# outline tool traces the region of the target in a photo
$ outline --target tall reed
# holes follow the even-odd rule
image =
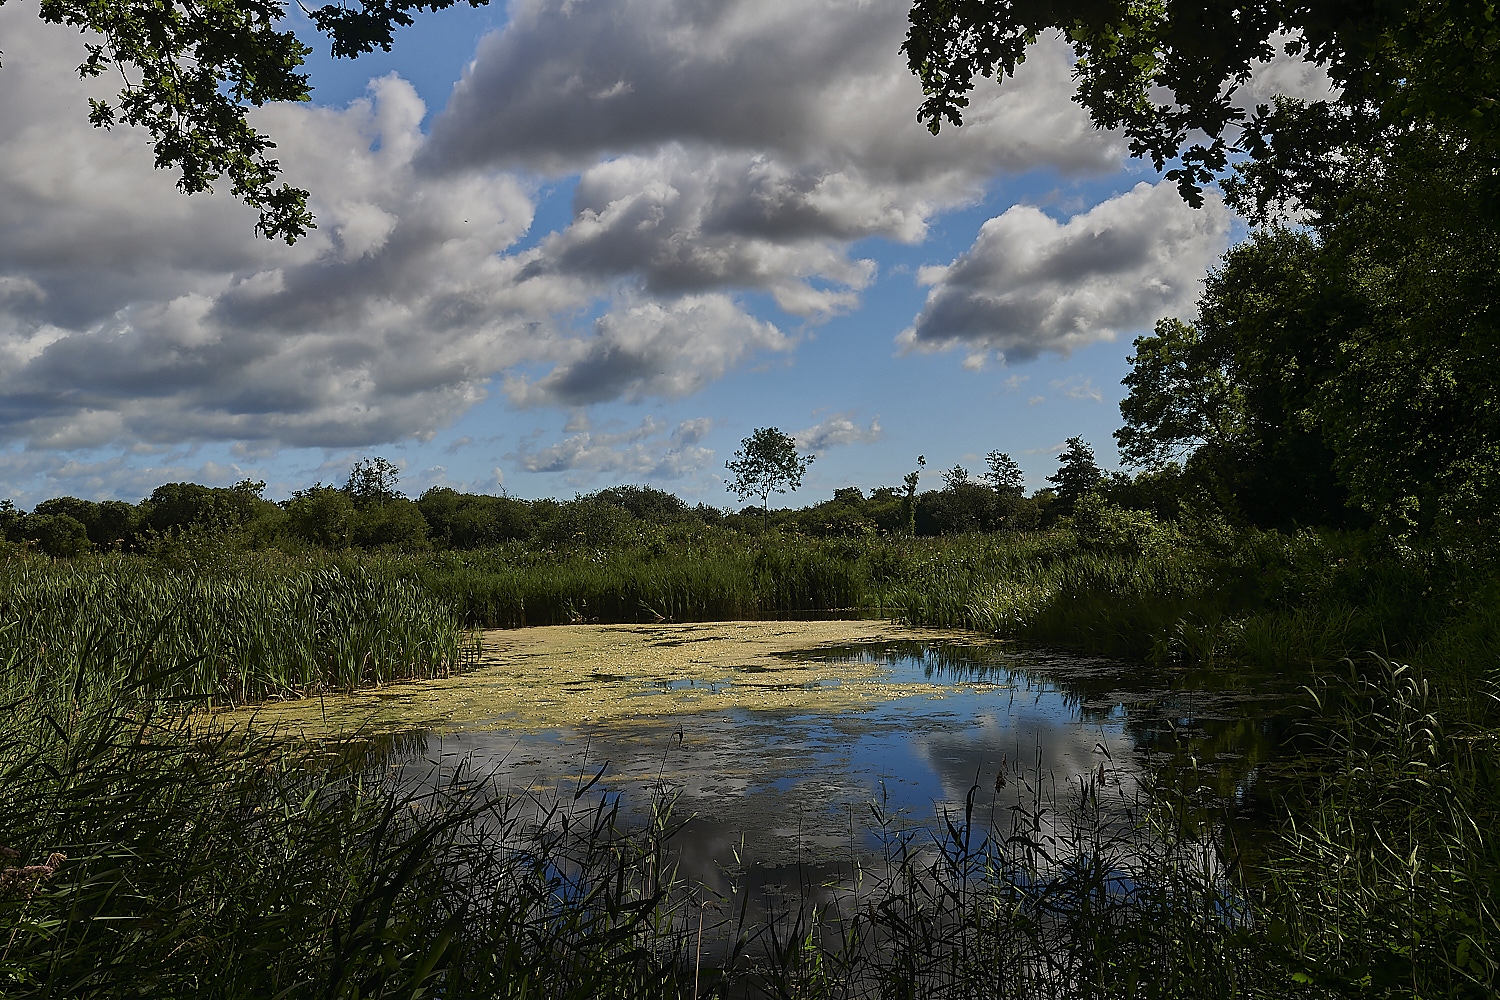
[[[1309,691],[1326,751],[1325,766],[1288,812],[1281,848],[1264,867],[1267,937],[1289,979],[1337,996],[1452,998],[1495,996],[1500,987],[1500,778],[1494,711],[1488,729],[1454,726],[1432,684],[1408,667],[1373,654],[1345,662],[1346,675],[1322,678]]]
[[[412,789],[365,770],[318,771],[302,764],[311,749],[233,730],[211,729],[152,701],[151,689],[123,681],[142,675],[141,664],[99,661],[93,671],[122,681],[111,695],[102,686],[66,704],[43,704],[30,695],[29,664],[12,654],[0,677],[6,708],[0,717],[0,995],[7,997],[331,998],[412,997],[679,997],[686,994],[685,936],[668,934],[665,903],[674,882],[661,850],[669,819],[637,832],[621,831],[613,805],[509,798],[466,770]]]
[[[96,674],[95,663],[131,663],[139,673],[125,680],[148,684],[156,696],[212,703],[237,703],[435,675],[461,667],[472,655],[472,644],[453,611],[408,579],[376,573],[357,563],[322,562],[310,565],[247,559],[216,571],[174,569],[139,557],[112,555],[63,563],[40,559],[16,560],[0,565],[0,656],[23,656],[31,666],[37,696],[120,681]]]

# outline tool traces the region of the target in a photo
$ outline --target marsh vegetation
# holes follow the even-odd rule
[[[797,534],[788,515],[769,546],[756,516],[743,528],[696,519],[620,518],[611,537],[513,541],[471,550],[326,550],[258,545],[252,530],[166,532],[147,550],[54,558],[15,550],[0,569],[5,700],[0,844],[10,852],[1,898],[7,995],[402,996],[788,995],[811,996],[1485,996],[1495,987],[1495,823],[1494,580],[1481,551],[1392,544],[1371,533],[1256,529],[1203,518],[1166,519],[1091,495],[1049,530],[942,536]],[[670,802],[658,802],[657,821],[623,820],[618,799],[511,797],[475,773],[415,790],[287,741],[202,725],[200,708],[332,693],[466,669],[476,626],[762,617],[837,610],[1053,644],[1161,665],[1261,663],[1310,686],[1297,763],[1276,790],[1281,817],[1250,852],[1224,840],[1214,794],[1180,782],[1130,795],[1131,836],[1100,820],[1099,798],[1125,794],[1107,772],[1058,799],[1059,817],[1040,824],[1041,800],[951,814],[933,836],[891,828],[879,863],[853,856],[833,889],[805,886],[822,904],[751,920],[733,893],[716,899],[672,867]],[[1046,780],[1019,770],[1010,791]]]

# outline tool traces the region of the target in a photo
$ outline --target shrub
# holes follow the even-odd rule
[[[85,526],[76,519],[66,514],[37,514],[33,513],[22,519],[21,532],[24,539],[35,542],[39,550],[48,555],[58,558],[70,558],[83,555],[93,550]]]

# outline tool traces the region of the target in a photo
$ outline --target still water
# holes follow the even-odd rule
[[[566,797],[598,777],[588,794],[618,796],[623,813],[644,818],[651,804],[671,801],[674,817],[690,820],[674,842],[685,872],[712,886],[730,870],[755,882],[774,882],[792,867],[815,871],[876,847],[883,829],[941,828],[942,816],[960,816],[972,788],[977,825],[1000,825],[1018,795],[1057,811],[1091,781],[1110,790],[1106,800],[1126,810],[1166,787],[1201,804],[1213,823],[1253,830],[1265,814],[1264,790],[1293,728],[1291,705],[1298,682],[1225,667],[1160,668],[1015,645],[968,633],[903,630],[851,622],[850,635],[787,623],[775,642],[747,653],[711,626],[596,627],[619,640],[642,646],[629,654],[621,647],[591,660],[572,647],[526,646],[526,630],[500,634],[515,644],[495,661],[515,664],[508,687],[480,672],[446,703],[461,709],[437,712],[405,689],[392,689],[369,704],[418,706],[399,722],[350,744],[365,763],[425,782],[461,766],[488,775],[506,791]]]

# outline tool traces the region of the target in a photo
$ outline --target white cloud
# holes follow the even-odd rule
[[[521,275],[527,257],[499,255],[531,224],[533,206],[524,183],[509,175],[425,174],[412,163],[421,143],[422,104],[408,84],[392,76],[373,83],[370,97],[343,109],[283,105],[259,110],[255,120],[275,137],[288,179],[313,189],[320,228],[293,248],[252,237],[253,214],[226,195],[181,196],[168,173],[156,171],[140,134],[125,127],[108,134],[88,128],[86,98],[102,84],[76,80],[77,35],[40,22],[34,11],[15,3],[0,9],[0,31],[6,39],[5,87],[0,89],[0,369],[0,438],[39,448],[80,449],[118,443],[214,440],[347,447],[431,434],[485,395],[487,379],[517,361],[549,358],[558,339],[553,315],[589,300],[590,284],[561,275]]]
[[[965,126],[934,137],[914,117],[923,95],[898,51],[906,28],[906,5],[898,0],[755,0],[524,0],[513,5],[508,26],[486,38],[434,129],[421,163],[442,170],[517,168],[556,176],[580,173],[572,223],[546,240],[530,271],[632,280],[646,294],[665,296],[745,289],[768,292],[789,313],[817,320],[854,307],[874,275],[874,263],[849,257],[850,242],[874,236],[910,243],[923,239],[933,215],[977,200],[997,171],[1053,167],[1072,173],[1115,170],[1126,152],[1119,136],[1094,130],[1085,113],[1072,103],[1071,52],[1058,38],[1043,40],[1004,89],[984,84],[975,92]]]
[[[1018,205],[984,224],[973,246],[948,266],[923,268],[919,279],[933,287],[919,316],[896,340],[902,349],[932,351],[961,347],[973,354],[991,349],[1010,361],[1032,359],[1045,350],[1065,355],[1079,347],[1151,325],[1159,316],[1191,312],[1207,266],[1226,249],[1231,214],[1211,191],[1202,210],[1185,206],[1171,183],[1143,184],[1061,224],[1034,207]]]
[[[643,300],[623,305],[596,321],[593,337],[569,342],[570,354],[545,376],[533,382],[520,375],[507,377],[504,387],[513,404],[524,407],[542,405],[580,406],[620,398],[638,400],[649,396],[677,398],[700,391],[754,351],[787,351],[794,342],[773,325],[749,316],[726,295],[693,295],[667,301]]]
[[[672,433],[671,440],[674,447],[681,448],[696,444],[704,438],[712,428],[714,423],[713,419],[708,417],[700,417],[681,422]]]
[[[1071,376],[1064,379],[1052,380],[1048,386],[1056,393],[1069,399],[1078,400],[1091,400],[1097,402],[1103,402],[1102,392],[1094,386],[1090,377]]]
[[[516,0],[507,27],[488,38],[427,137],[424,106],[408,83],[388,75],[347,108],[287,105],[256,109],[253,121],[275,138],[288,181],[312,189],[320,228],[293,248],[252,237],[254,214],[225,193],[184,198],[158,170],[141,132],[89,128],[87,98],[109,96],[110,82],[77,79],[78,34],[39,21],[34,0],[0,6],[5,55],[0,124],[0,443],[94,455],[141,447],[146,479],[211,474],[187,461],[150,465],[165,447],[208,441],[234,441],[234,459],[254,463],[293,446],[343,450],[436,434],[500,383],[513,405],[568,407],[567,438],[523,455],[530,464],[573,474],[677,478],[709,461],[706,417],[629,441],[592,427],[587,408],[601,402],[690,396],[761,355],[790,353],[797,339],[745,305],[763,292],[785,313],[815,323],[858,306],[877,268],[850,248],[869,236],[916,244],[939,213],[976,202],[998,171],[1106,172],[1117,168],[1125,148],[1071,103],[1070,52],[1054,38],[1035,47],[1016,81],[976,89],[965,126],[933,137],[913,117],[922,95],[898,53],[906,22],[904,0]],[[1132,217],[1134,191],[1060,227],[1034,210],[1013,210],[988,224],[973,248],[948,268],[923,271],[935,286],[906,346],[965,346],[975,367],[1095,340],[1177,294],[1197,242],[1179,214],[1153,202]],[[1164,271],[1157,283],[1109,264],[1080,268],[1081,291],[1066,286],[1067,259],[1088,237],[1143,250]],[[580,175],[570,222],[517,250],[533,223],[537,174]],[[996,274],[1013,313],[1058,299],[1033,328],[954,321],[982,307]],[[861,428],[846,413],[805,432],[824,447],[878,438],[878,421]],[[132,485],[114,459],[87,459],[70,478],[34,481]],[[1035,262],[1010,265],[994,245],[1033,240]]]
[[[714,451],[696,444],[712,423],[707,417],[684,421],[671,428],[648,415],[638,426],[620,431],[582,431],[535,451],[523,445],[519,452],[506,456],[531,473],[568,473],[567,481],[576,485],[586,484],[603,474],[626,480],[667,481],[688,478],[714,460]]]
[[[62,456],[41,450],[0,449],[0,483],[6,484],[0,498],[12,498],[21,509],[29,509],[40,501],[59,496],[71,496],[93,500],[124,498],[132,502],[148,497],[154,489],[165,483],[187,481],[216,486],[229,486],[241,480],[266,478],[255,464],[198,460],[178,449],[138,449],[132,452],[78,456]]]
[[[1249,80],[1238,88],[1232,99],[1233,106],[1252,113],[1257,105],[1269,105],[1274,96],[1281,95],[1304,101],[1335,100],[1340,96],[1323,68],[1299,56],[1285,54],[1285,45],[1295,36],[1283,34],[1270,39],[1277,52],[1272,59],[1254,66]]]
[[[878,417],[871,420],[868,426],[862,427],[854,421],[852,412],[834,414],[812,427],[796,432],[792,436],[799,448],[818,455],[833,447],[857,443],[873,443],[883,438],[883,430],[879,423]]]
[[[1063,42],[1049,38],[1033,49],[1017,78],[1001,89],[982,85],[973,95],[964,126],[934,139],[913,115],[923,96],[899,51],[907,25],[905,0],[520,0],[512,5],[508,26],[486,38],[434,128],[431,158],[448,166],[519,165],[554,174],[574,173],[605,157],[650,150],[669,143],[768,153],[787,164],[856,165],[877,180],[951,185],[949,195],[1000,170],[1020,171],[1044,165],[1087,171],[1113,169],[1124,151],[1118,137],[1096,132],[1083,111],[1071,103],[1071,54]]]
[[[875,273],[873,261],[849,259],[840,240],[882,230],[893,236],[922,223],[901,207],[866,196],[842,201],[830,177],[793,176],[761,155],[692,153],[673,145],[650,156],[628,156],[595,165],[583,173],[575,195],[573,223],[542,242],[543,257],[531,265],[533,272],[552,271],[611,279],[625,274],[638,278],[644,292],[667,296],[737,287],[769,291],[785,312],[817,318],[852,307]],[[814,287],[813,279],[837,287]]]

